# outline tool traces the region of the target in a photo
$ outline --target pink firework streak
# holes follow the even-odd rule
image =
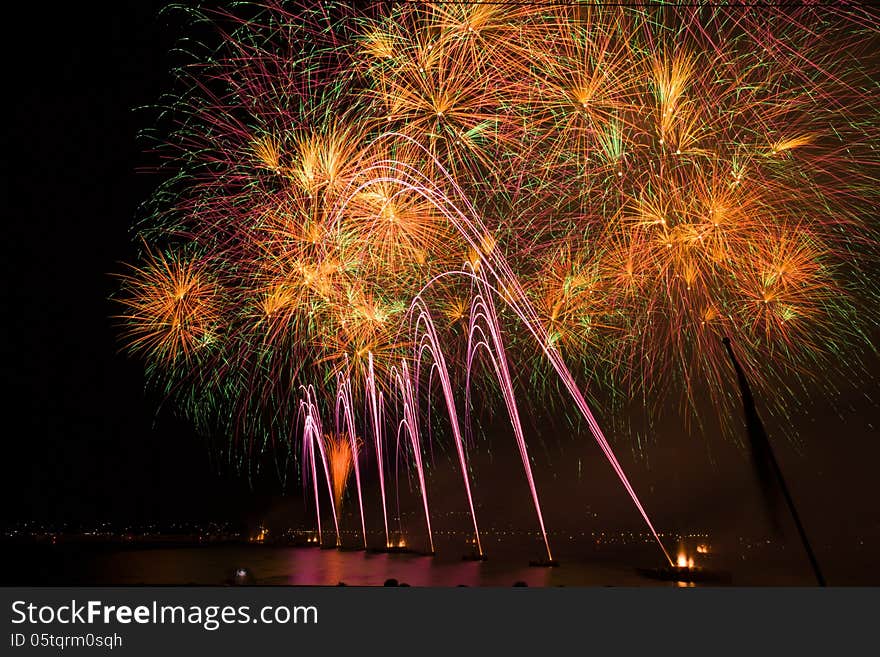
[[[554,347],[547,331],[514,273],[497,248],[481,258],[481,265],[505,292],[502,298],[524,324],[562,381],[590,428],[591,432],[670,564],[672,560],[578,386],[558,350]],[[490,234],[465,194],[445,168],[418,142],[400,133],[388,132],[376,139],[403,139],[423,151],[450,184],[459,200],[461,208],[417,167],[395,160],[383,160],[361,172],[368,179],[347,196],[335,214],[335,222],[340,222],[349,199],[372,185],[383,183],[394,183],[404,189],[421,195],[435,207],[477,253],[482,253],[482,238]],[[429,314],[426,308],[417,315],[417,324],[423,323],[434,347],[431,352],[443,362],[443,367],[438,368],[450,414],[455,413],[448,376]],[[456,421],[453,425],[454,437],[464,477],[476,533],[477,525],[474,513],[460,433]],[[411,306],[411,313],[425,302],[417,295]],[[478,549],[482,552],[477,531]]]
[[[323,466],[335,528],[337,547],[341,544],[338,522],[333,496],[331,479],[323,441],[323,432],[317,406],[314,388],[304,386],[302,390],[304,397],[300,402],[299,412],[303,422],[303,451],[304,461],[310,464],[310,470],[304,470],[304,482],[310,474],[312,479],[318,529],[319,544],[322,542],[322,530],[319,497],[318,476],[315,455],[315,447],[317,446]]]
[[[501,388],[522,461],[549,561],[553,559],[545,527],[538,494],[531,467],[526,443],[521,424],[512,381],[502,340],[500,327],[488,287],[482,276],[477,276],[482,292],[473,298],[469,330],[466,373],[467,379],[466,387],[468,399],[470,395],[470,379],[473,360],[481,346],[488,355]]]
[[[351,380],[339,373],[337,377],[337,392],[335,412],[335,417],[337,434],[344,434],[348,436],[351,448],[362,530],[363,548],[367,548],[367,542],[361,482],[359,467],[359,447],[355,428],[351,384]]]
[[[386,496],[384,474],[384,460],[382,426],[384,421],[383,406],[383,396],[381,392],[377,393],[372,352],[368,356],[368,370],[366,380],[367,398],[373,429],[373,434],[377,460],[384,525],[386,548],[391,546],[388,527]]]
[[[416,378],[418,382],[422,358],[426,353],[431,356],[431,374],[436,373],[440,382],[451,426],[473,524],[478,555],[482,556],[483,552],[478,525],[475,513],[463,437],[461,433],[451,382],[443,353],[439,346],[439,342],[432,318],[421,296],[417,296],[411,306],[411,310],[420,309],[415,315],[413,330],[415,336],[422,336],[416,342]]]
[[[403,431],[407,438],[413,455],[413,460],[418,478],[425,516],[430,552],[434,553],[434,547],[422,456],[422,450],[418,426],[418,417],[417,399],[406,359],[402,360],[400,369],[393,368],[391,375],[399,390],[403,405],[403,416],[398,429],[398,438]]]

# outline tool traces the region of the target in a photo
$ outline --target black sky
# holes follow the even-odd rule
[[[169,52],[180,34],[181,22],[159,14],[162,3],[140,1],[111,7],[63,3],[58,8],[22,3],[4,17],[5,105],[9,114],[4,124],[5,193],[3,279],[4,499],[13,502],[2,507],[7,520],[193,517],[214,517],[249,504],[246,484],[216,477],[201,439],[169,413],[156,414],[159,398],[145,392],[142,365],[118,354],[108,298],[116,284],[109,274],[124,271],[121,262],[134,260],[131,224],[159,178],[136,170],[153,165],[137,138],[138,131],[151,125],[155,114],[138,108],[156,103],[171,82]]]
[[[144,390],[143,365],[118,353],[109,297],[116,284],[111,275],[136,256],[131,226],[160,177],[137,170],[152,165],[136,135],[154,122],[155,114],[135,109],[155,103],[172,86],[170,50],[183,30],[182,21],[158,12],[163,3],[140,1],[108,7],[71,2],[54,8],[40,3],[22,4],[4,17],[4,153],[2,397],[3,520],[147,520],[240,519],[267,504],[267,493],[279,492],[271,482],[259,483],[255,494],[243,479],[212,464],[203,439],[169,412],[156,413],[159,397]],[[832,405],[821,398],[795,418],[801,445],[788,441],[793,428],[767,423],[806,523],[822,542],[880,534],[880,515],[875,506],[880,445],[875,391],[860,384],[847,389]],[[734,533],[742,526],[760,527],[759,501],[745,453],[717,436],[687,437],[673,421],[665,423],[644,455],[620,446],[621,460],[660,525],[673,528],[718,526]],[[538,457],[550,525],[577,518],[587,503],[623,524],[638,525],[631,506],[588,436],[554,438]],[[485,457],[480,455],[478,493],[486,507],[529,509],[524,487],[511,488],[517,473],[493,474]],[[513,448],[499,445],[494,450],[499,460],[515,464]],[[455,488],[441,483],[438,501]],[[526,512],[508,510],[512,516],[527,518]],[[579,458],[583,468],[582,479],[576,479]]]

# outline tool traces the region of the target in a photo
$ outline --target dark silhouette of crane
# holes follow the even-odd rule
[[[771,508],[776,506],[777,498],[777,490],[781,491],[793,519],[819,585],[824,587],[826,583],[801,521],[766,432],[757,410],[752,392],[745,374],[734,353],[730,338],[725,336],[722,340],[736,372],[742,399],[747,431],[754,465],[765,499]]]

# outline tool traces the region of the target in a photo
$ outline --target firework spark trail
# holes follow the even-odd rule
[[[419,417],[416,396],[407,361],[403,358],[399,371],[395,367],[390,374],[397,385],[403,406],[403,414],[398,433],[404,430],[409,442],[417,474],[426,523],[430,552],[434,554],[434,545],[430,517],[422,454],[422,449],[419,432]]]
[[[603,433],[578,386],[559,353],[552,345],[549,336],[517,278],[501,254],[496,250],[490,250],[479,262],[506,293],[503,299],[516,314],[534,337],[572,397],[579,410],[587,421],[593,435],[670,564],[672,560]],[[466,215],[455,203],[439,190],[431,180],[424,179],[422,173],[405,164],[401,167],[399,183],[415,191],[422,191],[468,242],[474,250],[480,251],[483,247],[485,235],[490,234],[461,189],[439,162],[435,162],[437,169],[443,173],[470,215]],[[425,308],[418,316],[419,321],[425,316],[425,334],[431,336],[432,344],[438,344],[430,315]],[[460,438],[457,434],[455,438],[461,464],[464,471],[465,463]],[[444,362],[440,376],[446,392],[448,377]],[[454,411],[450,385],[446,406]],[[412,309],[424,303],[419,295],[413,300]],[[410,139],[404,135],[387,133],[399,138]],[[471,504],[469,482],[465,479]]]
[[[345,490],[353,468],[353,462],[357,455],[357,442],[354,451],[347,435],[338,433],[330,435],[324,434],[324,442],[328,457],[332,479],[333,496],[337,514],[341,514]]]
[[[381,392],[377,393],[376,379],[373,364],[373,356],[371,352],[368,356],[368,366],[366,382],[367,395],[370,417],[372,421],[373,435],[377,459],[385,536],[385,547],[391,547],[388,525],[384,473],[383,428],[384,423],[383,410],[383,396]]]
[[[414,336],[422,336],[416,340],[416,366],[415,379],[419,380],[420,368],[423,355],[427,353],[431,356],[431,371],[437,373],[440,382],[452,432],[474,529],[475,538],[478,554],[483,555],[482,545],[473,500],[463,437],[461,433],[452,385],[444,355],[441,349],[436,330],[428,308],[419,295],[413,301],[410,311],[415,311],[412,329]]]
[[[480,347],[484,348],[489,357],[499,383],[508,412],[539,524],[547,555],[548,561],[552,562],[553,558],[545,526],[537,489],[519,416],[519,412],[515,397],[513,381],[510,375],[505,348],[502,339],[500,327],[488,287],[480,275],[476,277],[482,291],[473,297],[468,343],[466,373],[467,381],[466,385],[467,397],[470,398],[470,385],[473,361]],[[484,333],[487,329],[489,333],[489,337]]]
[[[323,439],[324,435],[320,419],[315,392],[312,387],[303,386],[301,390],[304,396],[300,401],[300,414],[302,418],[304,459],[310,464],[310,474],[312,481],[318,528],[319,543],[322,539],[322,529],[321,525],[317,466],[315,456],[315,449],[317,445],[322,464],[333,516],[336,536],[336,544],[341,545],[338,521],[331,476]]]
[[[355,428],[351,384],[350,380],[341,373],[337,373],[337,394],[335,412],[336,433],[348,435],[352,457],[358,499],[364,549],[368,546],[365,525],[365,520],[359,464],[359,445]],[[340,420],[340,409],[343,413]]]

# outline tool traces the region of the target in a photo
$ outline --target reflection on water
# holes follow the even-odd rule
[[[636,566],[661,566],[654,551],[574,553],[560,556],[561,568],[528,567],[530,553],[518,551],[490,553],[488,562],[462,561],[460,550],[448,549],[433,557],[410,554],[392,554],[317,548],[230,544],[205,546],[150,548],[68,544],[55,546],[21,545],[5,550],[4,563],[16,565],[4,574],[2,583],[17,585],[218,585],[237,583],[252,583],[260,585],[319,585],[380,586],[390,579],[413,586],[510,586],[523,583],[531,587],[550,586],[673,586],[677,584],[648,578],[636,572]],[[809,571],[788,556],[775,562],[735,561],[713,564],[730,572],[736,585],[813,585]]]
[[[237,568],[246,568],[257,584],[280,585],[335,585],[341,582],[353,586],[379,586],[391,578],[413,586],[510,586],[518,581],[529,586],[588,585],[643,585],[656,583],[640,577],[626,568],[600,563],[569,563],[566,568],[533,568],[524,560],[493,559],[483,562],[458,560],[408,554],[391,554],[299,548],[252,548],[237,546],[187,549],[189,548],[118,552],[106,555],[102,576],[114,584],[165,583],[223,584]]]
[[[562,568],[536,568],[528,566],[528,559],[517,556],[493,555],[485,562],[460,560],[460,553],[434,557],[411,554],[394,554],[312,548],[239,545],[221,545],[198,547],[120,548],[111,546],[66,545],[62,546],[18,546],[11,554],[7,549],[6,560],[18,566],[4,574],[4,584],[23,585],[222,585],[244,579],[259,585],[319,585],[380,586],[390,579],[412,586],[510,586],[516,583],[538,586],[664,585],[641,577],[627,565],[596,562],[566,562]]]

